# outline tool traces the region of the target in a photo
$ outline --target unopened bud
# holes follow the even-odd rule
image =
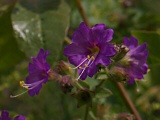
[[[73,74],[73,68],[72,70],[70,66],[67,62],[63,61],[60,61],[58,64],[58,66],[57,64],[55,69],[58,73],[62,75],[66,75],[71,74],[69,75]]]
[[[130,79],[128,74],[127,73],[127,72],[124,68],[120,67],[115,67],[111,68],[111,69],[109,73],[110,76],[109,77],[113,80],[123,82],[125,83],[128,82],[129,78]]]
[[[113,58],[115,62],[119,61],[124,58],[127,53],[129,50],[125,45],[121,44],[122,45],[116,45],[114,46],[117,53],[114,58]]]
[[[65,94],[71,92],[72,88],[73,90],[72,78],[71,77],[66,75],[67,76],[63,76],[59,82],[59,84],[61,88],[61,89]]]
[[[50,69],[48,73],[49,75],[49,80],[53,80],[58,81],[61,79],[61,75],[60,75],[54,71]]]
[[[92,99],[95,93],[92,91],[86,88],[87,89],[82,89],[71,95],[78,100],[78,102],[77,107],[81,107],[83,105],[88,104],[91,108],[92,104]]]

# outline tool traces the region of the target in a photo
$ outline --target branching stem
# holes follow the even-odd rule
[[[90,24],[85,13],[80,0],[77,0],[77,6],[82,17],[87,26],[90,27]]]

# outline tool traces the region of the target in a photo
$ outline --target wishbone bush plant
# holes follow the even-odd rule
[[[145,73],[146,75],[148,68],[146,62],[148,55],[148,50],[146,50],[146,43],[139,45],[138,41],[135,37],[131,36],[130,38],[124,37],[121,44],[111,43],[114,34],[114,30],[110,28],[106,28],[106,24],[96,24],[90,29],[83,21],[75,31],[73,35],[71,44],[67,45],[64,49],[63,53],[68,59],[69,63],[66,61],[61,61],[56,65],[56,69],[52,69],[46,59],[49,54],[49,50],[46,51],[42,48],[40,48],[39,52],[36,57],[31,57],[32,61],[28,66],[28,75],[25,81],[20,81],[20,86],[26,88],[27,90],[17,95],[12,95],[9,97],[13,98],[17,97],[27,92],[32,97],[36,95],[40,94],[40,90],[42,89],[43,84],[49,81],[56,81],[61,89],[66,95],[70,95],[78,101],[77,107],[82,107],[80,106],[87,105],[86,110],[85,119],[87,119],[87,115],[89,110],[92,106],[92,102],[96,95],[102,91],[106,89],[104,85],[105,81],[109,80],[117,83],[121,82],[125,84],[134,84],[138,80],[142,80]],[[87,76],[92,78],[92,77],[96,78],[94,80],[100,82],[92,88],[86,86],[84,81],[86,80]],[[102,79],[97,78],[102,74],[106,76],[106,77]],[[76,67],[72,67],[71,64],[75,66]],[[2,113],[2,118],[4,117]]]

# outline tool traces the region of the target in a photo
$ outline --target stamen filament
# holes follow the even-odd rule
[[[81,76],[84,72],[86,68],[86,66],[82,71],[80,75],[79,75],[77,79],[76,77],[76,81],[78,81],[79,80]]]
[[[14,96],[12,95],[10,95],[10,98],[14,98],[19,96],[22,95],[30,90],[34,89],[36,87],[43,82],[44,79],[41,80],[37,82],[31,83],[33,84],[27,84],[23,81],[20,81],[20,86],[22,86],[22,87],[27,89],[27,90],[19,94]]]
[[[86,68],[87,68],[90,63],[92,59],[93,58],[90,58],[87,64],[83,65],[85,66],[79,76],[76,80],[77,81],[78,81],[84,72]]]
[[[12,95],[10,95],[10,98],[14,98],[19,96],[29,91],[27,90],[19,94],[14,96]]]
[[[136,87],[137,87],[136,91],[139,92],[140,92],[140,89],[139,89],[137,81],[135,79]]]
[[[85,58],[79,65],[71,69],[76,69],[82,65],[87,59],[88,61],[88,58]]]

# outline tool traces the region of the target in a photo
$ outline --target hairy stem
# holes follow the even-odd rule
[[[129,97],[125,89],[120,82],[116,82],[116,84],[118,88],[122,94],[122,95],[127,103],[129,107],[135,116],[136,118],[136,120],[142,120],[140,116],[133,103]]]
[[[80,13],[84,21],[89,28],[90,26],[90,24],[87,18],[83,8],[80,0],[77,0],[77,5]]]

